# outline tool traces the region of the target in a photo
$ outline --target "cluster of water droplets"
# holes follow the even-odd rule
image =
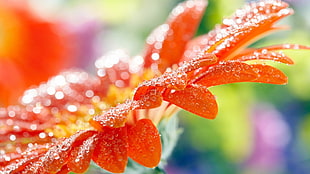
[[[103,86],[107,85],[114,84],[115,86],[120,88],[129,86],[130,82],[131,74],[139,72],[144,62],[142,57],[141,56],[137,56],[132,58],[128,55],[128,53],[123,50],[117,50],[109,52],[100,58],[95,62],[95,65],[97,69],[97,75],[101,80],[101,82]]]
[[[127,101],[114,107],[112,107],[106,111],[103,111],[102,114],[96,115],[98,116],[93,117],[93,121],[98,122],[101,126],[118,127],[123,127],[127,119],[129,112],[134,109],[135,105],[135,101],[129,100],[127,100]]]
[[[217,25],[214,30],[211,31],[206,35],[200,39],[198,45],[200,45],[200,48],[191,48],[198,50],[208,50],[213,53],[217,55],[222,55],[233,47],[241,41],[239,40],[243,38],[247,35],[250,35],[254,32],[259,30],[261,27],[265,27],[263,32],[268,32],[266,31],[272,30],[272,24],[281,18],[286,16],[292,13],[292,10],[287,8],[288,4],[285,3],[278,0],[273,0],[269,1],[263,1],[256,3],[250,3],[243,8],[236,11],[236,12],[233,16],[229,18],[225,18],[222,25]],[[218,43],[218,45],[214,46],[215,43]],[[185,54],[189,54],[189,52]],[[224,56],[230,56],[226,55]]]
[[[46,83],[42,84],[37,88],[33,88],[26,91],[25,92],[21,99],[21,103],[26,106],[35,108],[39,103],[43,107],[47,107],[56,110],[62,110],[64,109],[70,112],[76,111],[79,106],[76,104],[90,103],[95,94],[99,88],[100,84],[99,80],[95,77],[91,77],[88,73],[81,71],[68,71],[56,76],[51,79]]]
[[[169,95],[165,98],[167,101],[172,103],[186,110],[203,117],[209,118],[213,118],[216,116],[217,110],[217,105],[214,96],[208,91],[207,87],[206,87],[202,85],[193,84],[181,91],[170,90],[170,95]]]
[[[262,49],[260,50],[254,51],[253,54],[243,56],[238,59],[243,61],[254,60],[272,60],[278,62],[280,62],[288,64],[292,64],[292,60],[287,57],[283,52],[279,51],[280,52],[269,51],[266,49]]]
[[[246,64],[238,61],[232,61],[228,62],[220,62],[219,64],[212,66],[205,72],[196,78],[195,83],[200,84],[206,87],[214,86],[219,85],[238,82],[249,81],[256,78],[258,74],[254,72],[253,72],[251,65]]]
[[[120,128],[106,129],[105,132],[100,133],[99,136],[99,140],[98,138],[99,143],[97,148],[95,148],[94,153],[93,160],[100,166],[107,170],[115,169],[115,165],[117,162],[118,167],[122,167],[121,166],[125,168],[125,166],[127,162],[127,151],[128,145],[126,131],[127,127],[122,127]]]

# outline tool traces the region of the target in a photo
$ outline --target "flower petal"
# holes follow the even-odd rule
[[[84,71],[76,70],[71,70],[69,71],[63,72],[58,75],[51,78],[50,80],[36,88],[33,88],[25,91],[23,96],[21,98],[21,103],[28,107],[34,107],[39,104],[50,109],[51,108],[56,108],[61,111],[66,110],[68,105],[91,104],[92,102],[91,98],[96,95],[101,96],[100,90],[101,86],[100,82],[98,78],[91,75]]]
[[[138,163],[144,166],[149,167],[154,167],[158,165],[160,161],[162,148],[161,147],[161,142],[159,133],[157,129],[150,119],[141,119],[133,126],[128,129],[128,145],[129,143],[128,152],[128,156]]]
[[[164,100],[176,105],[182,108],[183,109],[198,115],[199,116],[210,119],[214,119],[215,118],[218,111],[218,107],[215,98],[213,94],[209,92],[207,88],[203,86],[195,85],[189,85],[191,86],[187,86],[184,90],[179,91],[171,89],[167,89],[164,93],[163,96]]]
[[[155,62],[159,63],[157,68],[162,72],[164,72],[166,68],[174,64],[178,63],[183,54],[186,43],[192,38],[199,24],[201,18],[203,14],[205,8],[207,4],[206,1],[200,0],[189,0],[180,4],[173,10],[168,19],[167,23],[162,25],[155,29],[147,39],[147,45],[145,55],[145,67],[150,67]]]
[[[119,104],[115,107],[110,108],[109,110],[105,111],[100,115],[98,115],[94,117],[89,121],[91,125],[97,129],[98,130],[103,131],[105,128],[107,126],[116,128],[124,126],[127,120],[128,115],[129,113],[136,105],[135,101],[129,100],[128,99],[125,103]]]
[[[137,109],[148,109],[158,107],[161,105],[162,101],[161,91],[163,90],[163,87],[147,86],[140,86],[142,87],[138,87],[135,93],[134,98],[139,104],[140,105],[135,108]]]
[[[98,139],[97,138],[97,134],[96,134],[91,137],[87,138],[80,146],[77,146],[73,147],[72,151],[71,151],[67,165],[68,170],[77,173],[82,173],[87,170],[88,166],[89,168],[90,161],[92,157],[94,149]]]
[[[58,174],[68,174],[70,171],[69,167],[66,165],[65,165],[60,169],[61,170],[56,173]]]
[[[68,138],[63,139],[62,141],[58,142],[53,146],[39,159],[39,163],[41,163],[41,164],[38,169],[39,171],[42,170],[48,173],[57,172],[61,169],[60,168],[68,162],[68,158],[71,151],[73,147],[78,146],[86,139],[96,133],[93,131],[86,130],[84,131],[80,131]]]
[[[9,165],[5,164],[4,166],[0,166],[4,170],[9,173],[15,173],[27,171],[32,173],[35,171],[31,170],[31,166],[32,167],[34,163],[36,163],[41,156],[49,150],[47,149],[51,146],[48,144],[44,145],[37,145],[31,148],[28,148],[25,152],[21,153],[15,153],[13,156],[12,153],[4,156],[9,157],[10,161],[8,161]]]
[[[122,87],[128,87],[130,83],[130,78],[131,74],[129,70],[130,62],[131,61],[130,57],[125,51],[121,50],[117,50],[109,52],[100,58],[100,59],[96,60],[95,65],[97,69],[97,75],[100,79],[101,83],[101,89],[104,96],[107,93],[109,85],[113,84],[114,85],[121,88]]]
[[[193,83],[201,85],[207,87],[225,84],[232,83],[248,81],[253,80],[257,78],[258,74],[252,70],[252,66],[241,62],[222,62],[222,63],[215,65],[211,67],[197,79],[193,82]]]
[[[267,49],[259,49],[255,50],[247,51],[247,52],[243,54],[239,54],[230,60],[248,61],[253,60],[272,60],[274,61],[283,63],[288,64],[294,64],[293,60],[291,59],[287,56],[281,52],[267,51]]]
[[[281,71],[278,69],[268,65],[264,65],[259,64],[255,65],[251,65],[253,70],[259,74],[258,78],[257,78],[254,80],[251,81],[254,82],[267,83],[274,84],[281,84],[279,85],[287,84],[288,79],[286,75]]]
[[[30,157],[25,157],[21,159],[15,161],[11,163],[3,168],[0,168],[0,169],[6,173],[20,173],[22,171],[30,171],[28,167],[27,169],[27,166],[32,165],[33,162],[37,160],[38,160],[39,156],[28,156]],[[32,172],[33,174],[33,171]]]
[[[94,162],[104,169],[109,171],[113,173],[123,173],[125,169],[128,160],[127,151],[127,127],[113,128],[108,127],[104,127],[103,132],[100,133],[98,137],[98,143],[95,148],[92,158]]]
[[[230,18],[224,19],[222,25],[218,25],[215,29],[211,31],[206,35],[201,36],[198,38],[190,42],[189,43],[187,48],[183,59],[186,60],[190,58],[187,56],[192,56],[201,51],[201,50],[205,50],[206,52],[213,53],[221,60],[227,60],[235,56],[237,52],[256,40],[269,33],[284,28],[278,27],[274,27],[273,24],[284,17],[292,14],[294,12],[292,10],[287,8],[289,4],[276,0],[272,0],[266,1],[262,1],[250,3],[243,8],[236,11],[236,13]]]
[[[75,53],[76,53],[71,43],[73,38],[66,33],[60,25],[57,25],[35,15],[27,5],[13,5],[14,3],[6,1],[1,1],[0,4],[1,31],[5,33],[1,38],[0,56],[2,60],[0,62],[4,65],[11,65],[8,67],[4,67],[0,65],[0,104],[16,104],[19,97],[25,89],[32,85],[38,84],[51,76],[56,74],[74,61]],[[2,81],[1,76],[7,76],[10,72],[10,78],[6,78],[6,81]],[[14,86],[14,88],[7,88],[7,85]],[[9,60],[11,63],[7,64]]]

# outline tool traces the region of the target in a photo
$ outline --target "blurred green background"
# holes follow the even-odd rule
[[[292,66],[274,64],[288,75],[290,84],[283,86],[247,83],[233,84],[214,87],[210,89],[216,96],[219,106],[219,114],[215,120],[206,120],[184,111],[178,114],[183,132],[171,157],[166,168],[168,173],[175,174],[192,174],[197,173],[224,174],[228,173],[255,174],[267,173],[276,174],[309,173],[310,168],[310,51],[284,51],[293,58],[296,64]],[[149,33],[157,26],[164,23],[170,11],[181,1],[177,0],[86,0],[32,0],[28,2],[33,10],[45,18],[58,22],[76,36],[79,45],[78,60],[73,61],[71,66],[78,66],[93,72],[95,59],[110,50],[121,48],[126,50],[132,55],[138,55],[143,49],[145,40]],[[310,1],[304,0],[292,0],[288,2],[295,11],[294,15],[282,20],[281,25],[290,25],[290,30],[273,33],[250,46],[257,47],[283,43],[294,43],[310,45]],[[223,17],[227,17],[244,4],[244,0],[210,0],[209,4],[197,33],[199,35],[206,33],[213,28],[215,24],[220,23]]]

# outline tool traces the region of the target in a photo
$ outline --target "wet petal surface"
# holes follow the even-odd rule
[[[206,87],[214,86],[219,85],[231,83],[249,81],[257,78],[257,73],[253,71],[251,66],[247,64],[239,62],[223,62],[223,63],[210,67],[202,76],[193,82],[193,83],[205,86]]]
[[[218,111],[218,107],[214,95],[209,92],[207,88],[202,86],[196,85],[192,85],[190,86],[186,86],[188,87],[181,91],[179,91],[168,89],[166,90],[163,96],[165,101],[167,101],[180,107],[183,109],[198,115],[199,116],[206,118],[211,119],[215,118]]]
[[[98,143],[95,148],[92,158],[93,161],[97,164],[104,169],[109,171],[113,173],[123,173],[125,169],[128,160],[127,149],[127,127],[115,128],[105,127],[102,132],[98,135]]]
[[[175,8],[173,10],[168,19],[167,23],[160,26],[147,38],[147,46],[145,56],[145,66],[150,68],[153,63],[158,63],[158,67],[161,72],[165,72],[166,68],[178,63],[183,54],[186,43],[193,37],[196,30],[200,22],[203,13],[206,6],[206,1],[200,0],[190,0],[182,3]]]
[[[128,154],[130,158],[131,158],[138,163],[144,166],[149,167],[153,167],[157,166],[160,161],[161,153],[161,142],[159,133],[157,129],[150,119],[141,119],[133,126],[128,129],[128,145],[129,143]]]

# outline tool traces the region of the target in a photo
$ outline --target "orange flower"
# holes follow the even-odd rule
[[[250,43],[262,35],[280,28],[272,26],[278,20],[288,15],[292,14],[292,10],[287,8],[287,4],[277,0],[252,3],[239,10],[230,18],[223,20],[223,24],[218,26],[208,34],[191,40],[196,29],[206,4],[203,0],[188,0],[174,9],[167,23],[155,30],[147,40],[145,55],[129,59],[128,55],[120,51],[113,52],[100,59],[96,63],[98,77],[93,77],[85,72],[77,71],[69,71],[55,77],[37,88],[27,90],[21,99],[22,105],[2,108],[0,114],[0,125],[5,128],[1,130],[0,145],[5,147],[5,151],[1,151],[0,162],[1,170],[10,173],[66,173],[70,171],[80,173],[85,171],[92,160],[104,169],[116,173],[124,172],[129,157],[135,161],[147,167],[155,167],[159,164],[162,150],[160,136],[155,125],[164,117],[168,117],[177,111],[175,105],[205,118],[214,119],[217,113],[217,104],[213,95],[208,91],[208,87],[235,82],[256,82],[278,84],[287,84],[287,78],[279,69],[260,63],[266,59],[288,64],[293,64],[292,60],[280,52],[275,52],[284,49],[309,49],[309,47],[287,44],[256,49],[244,48]],[[178,68],[174,65],[181,60],[185,60]],[[250,64],[254,59],[257,64]],[[142,79],[150,79],[139,83]],[[133,93],[131,91],[138,84]],[[11,141],[11,145],[5,146]]]
[[[27,8],[26,3],[20,4],[4,1],[0,1],[0,24],[1,28],[0,33],[1,34],[0,45],[0,106],[12,104],[16,104],[18,97],[22,95],[23,91],[33,85],[37,85],[41,82],[58,73],[69,63],[69,53],[68,44],[59,29],[52,23],[43,20],[31,13]]]

